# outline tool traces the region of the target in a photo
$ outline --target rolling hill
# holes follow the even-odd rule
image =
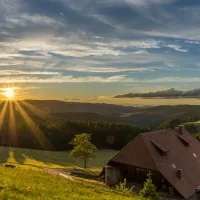
[[[122,106],[109,104],[82,103],[72,102],[67,102],[47,100],[27,100],[26,102],[30,104],[39,109],[49,113],[54,119],[59,118],[59,119],[80,120],[108,121],[115,122],[119,122],[133,124],[141,126],[149,126],[153,128],[158,128],[159,124],[166,120],[176,117],[180,118],[184,121],[195,121],[200,120],[200,106],[196,105],[179,105],[171,106],[167,105],[165,106],[143,107]]]
[[[102,115],[109,115],[115,113],[119,113],[123,112],[132,111],[136,109],[135,107],[129,106],[123,106],[110,104],[92,103],[71,102],[58,101],[54,100],[26,100],[26,102],[33,105],[38,108],[50,113],[61,113],[70,112],[87,113],[94,113]]]
[[[3,146],[9,146],[35,149],[58,150],[66,150],[72,148],[68,144],[76,134],[84,132],[92,134],[92,142],[99,148],[121,149],[125,145],[137,135],[142,132],[147,132],[152,129],[157,129],[161,123],[167,120],[175,118],[180,118],[181,122],[191,122],[200,120],[200,106],[185,105],[171,106],[141,107],[126,107],[108,104],[72,103],[57,101],[32,101],[5,102],[1,102],[0,107],[0,144]]]
[[[107,189],[105,188],[93,187],[83,184],[73,182],[66,179],[50,175],[43,171],[42,167],[55,168],[64,168],[74,167],[80,166],[80,163],[75,161],[69,156],[69,152],[53,152],[14,148],[0,147],[0,175],[1,179],[0,184],[0,199],[3,200],[9,200],[7,199],[17,200],[21,199],[26,200],[31,200],[35,199],[40,200],[49,200],[56,199],[63,200],[67,199],[72,200],[80,199],[85,200],[92,200],[96,199],[101,200],[108,200],[113,199],[120,200],[139,199],[139,196],[128,196],[113,190]],[[107,159],[115,153],[114,151],[100,151],[96,153],[97,159],[92,162],[93,167],[101,168],[107,160],[104,161],[103,159]],[[12,168],[14,169],[4,167],[6,163],[13,164],[16,168]],[[104,157],[106,154],[106,158]]]

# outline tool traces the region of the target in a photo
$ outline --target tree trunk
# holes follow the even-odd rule
[[[84,167],[86,170],[87,166],[87,159],[85,155],[84,162]]]

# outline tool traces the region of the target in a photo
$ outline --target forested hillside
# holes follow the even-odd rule
[[[89,103],[71,102],[67,102],[47,100],[27,100],[26,103],[48,113],[57,119],[81,120],[104,121],[119,122],[133,124],[140,126],[151,127],[155,129],[163,122],[177,117],[181,119],[181,121],[187,122],[192,121],[196,121],[200,120],[200,105],[179,105],[169,106],[171,105],[148,107],[141,107],[123,106],[108,104]]]
[[[71,112],[64,112],[53,113],[49,112],[48,103],[52,103],[52,101],[47,101],[46,105],[44,101],[32,101],[33,105],[29,101],[7,102],[9,101],[0,103],[0,145],[37,149],[60,150],[67,150],[72,147],[68,144],[75,134],[81,133],[85,132],[91,134],[93,143],[99,148],[120,149],[140,133],[145,132],[159,128],[167,128],[169,122],[174,119],[180,119],[180,123],[196,121],[200,119],[200,106],[169,106],[147,107],[136,108],[102,104],[90,104],[72,103],[72,108],[68,105],[70,103],[58,102],[58,105],[64,105],[63,112],[67,107],[71,109]],[[93,107],[96,112],[101,110],[105,114],[87,112],[85,110],[91,110]],[[82,108],[79,113],[76,107],[76,112],[72,110],[77,105]],[[57,100],[53,102],[53,104],[57,104]],[[39,103],[43,105],[36,106]]]
[[[82,120],[68,120],[63,117],[51,115],[26,102],[5,102],[0,105],[1,112],[0,121],[0,144],[3,146],[12,146],[17,147],[37,149],[56,150],[67,150],[72,148],[69,143],[76,134],[85,132],[92,135],[92,142],[99,148],[120,149],[141,132],[146,132],[152,129],[148,128],[145,128],[133,125],[113,122],[110,122],[102,119],[95,121],[88,120],[83,118],[82,116]]]
[[[68,120],[60,122],[60,121],[53,123],[43,123],[39,125],[40,129],[44,132],[46,136],[51,142],[55,150],[61,150],[70,149],[71,145],[68,144],[76,134],[81,133],[90,133],[92,136],[92,141],[97,147],[97,148],[120,149],[123,147],[135,137],[139,134],[143,132],[147,132],[151,130],[150,128],[140,127],[133,125],[118,123],[103,122],[81,121],[75,121]]]

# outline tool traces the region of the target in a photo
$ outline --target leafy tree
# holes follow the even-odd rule
[[[168,128],[174,128],[181,124],[181,120],[178,118],[172,118],[174,119],[170,119],[165,121],[161,124],[159,125],[159,129]]]
[[[143,189],[140,192],[140,196],[144,198],[148,198],[150,200],[160,200],[160,196],[159,195],[156,191],[156,187],[153,183],[151,177],[151,173],[149,172],[147,176],[146,183],[145,181]]]
[[[75,158],[84,160],[84,168],[87,168],[87,163],[88,159],[92,159],[93,156],[94,158],[94,154],[93,154],[96,149],[96,146],[91,143],[91,135],[87,133],[81,133],[83,134],[79,134],[75,135],[74,139],[69,143],[73,145],[73,149],[72,149],[70,154]]]
[[[199,124],[193,123],[186,123],[185,125],[184,123],[184,127],[191,133],[194,134],[198,134],[200,131]]]

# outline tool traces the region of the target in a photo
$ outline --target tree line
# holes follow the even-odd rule
[[[133,125],[128,124],[108,122],[104,121],[96,122],[86,120],[82,121],[65,120],[63,121],[58,121],[51,123],[47,122],[39,124],[39,128],[45,133],[46,138],[50,141],[52,145],[55,150],[68,150],[73,147],[68,143],[75,137],[76,134],[87,133],[91,134],[91,142],[99,149],[105,148],[112,149],[120,149],[122,148],[135,137],[139,134],[144,132],[148,132],[153,129],[146,127],[141,127]]]

